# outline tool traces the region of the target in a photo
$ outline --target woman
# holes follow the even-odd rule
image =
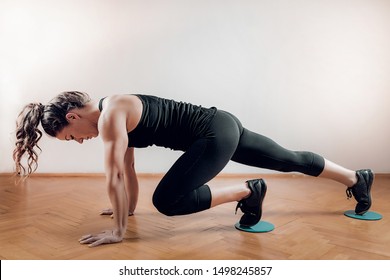
[[[298,152],[285,149],[270,139],[244,128],[236,117],[229,113],[215,108],[205,108],[186,103],[145,95],[117,95],[105,98],[95,102],[84,92],[63,92],[46,105],[38,103],[30,103],[22,110],[17,121],[16,146],[13,154],[17,172],[22,175],[28,175],[36,170],[38,157],[35,149],[43,133],[37,128],[40,123],[48,135],[67,141],[73,140],[82,143],[101,134],[104,145],[106,182],[115,220],[115,229],[85,236],[80,239],[80,243],[95,246],[106,243],[113,243],[122,241],[127,225],[127,216],[132,214],[136,207],[138,195],[138,183],[134,167],[134,147],[140,148],[155,145],[185,151],[161,180],[153,195],[153,203],[160,212],[168,216],[189,214],[205,210],[223,203],[238,201],[236,212],[239,207],[243,213],[240,222],[242,226],[254,226],[261,218],[263,201],[267,188],[263,179],[248,180],[240,185],[214,188],[206,184],[220,172],[230,160],[247,165],[286,172],[296,171],[309,175],[332,179],[346,185],[348,198],[354,197],[357,202],[355,213],[362,215],[371,207],[370,191],[374,176],[371,170],[352,171],[310,152]],[[21,158],[26,152],[28,156],[27,170],[21,165]]]

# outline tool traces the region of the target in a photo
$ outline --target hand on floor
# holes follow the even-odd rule
[[[116,235],[114,230],[106,230],[98,234],[89,234],[84,236],[80,239],[79,240],[80,244],[89,244],[89,247],[93,247],[104,244],[108,244],[121,242],[123,238],[117,234]]]
[[[114,217],[113,212],[114,211],[110,208],[106,209],[103,209],[100,213],[100,215],[110,215],[111,219],[112,218]],[[129,211],[128,214],[128,216],[133,216],[134,214],[133,212]]]

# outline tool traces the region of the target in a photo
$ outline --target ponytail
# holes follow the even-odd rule
[[[37,143],[42,136],[42,132],[38,128],[38,126],[42,120],[45,106],[40,103],[30,103],[24,107],[18,116],[16,124],[16,146],[13,152],[13,157],[15,164],[16,169],[16,173],[21,176],[27,175],[28,176],[36,170],[38,166],[38,154],[34,147],[36,147],[40,152],[41,150]],[[27,152],[27,170],[21,163],[22,156]]]
[[[36,171],[38,164],[38,154],[34,147],[41,151],[38,142],[42,136],[42,132],[38,128],[40,123],[44,132],[50,136],[55,137],[68,123],[66,117],[67,112],[75,108],[83,108],[91,99],[87,93],[75,91],[69,91],[67,92],[62,92],[50,101],[47,105],[43,105],[40,103],[31,103],[25,106],[18,116],[16,127],[16,139],[15,148],[13,152],[13,157],[16,168],[16,173],[22,176],[27,175],[27,176]],[[26,152],[27,156],[27,169],[21,163],[21,159]]]

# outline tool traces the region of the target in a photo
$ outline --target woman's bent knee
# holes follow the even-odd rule
[[[158,211],[163,214],[167,216],[173,216],[177,215],[174,210],[174,205],[173,205],[167,201],[167,199],[155,193],[154,192],[153,199],[153,204]]]

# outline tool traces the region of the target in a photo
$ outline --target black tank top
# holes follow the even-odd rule
[[[215,107],[207,108],[187,103],[146,95],[137,95],[143,103],[143,112],[139,123],[135,129],[128,133],[128,147],[134,147],[141,148],[153,145],[184,151],[197,139],[206,135],[207,129],[217,110]],[[99,109],[102,110],[102,104],[103,98],[99,103]]]

